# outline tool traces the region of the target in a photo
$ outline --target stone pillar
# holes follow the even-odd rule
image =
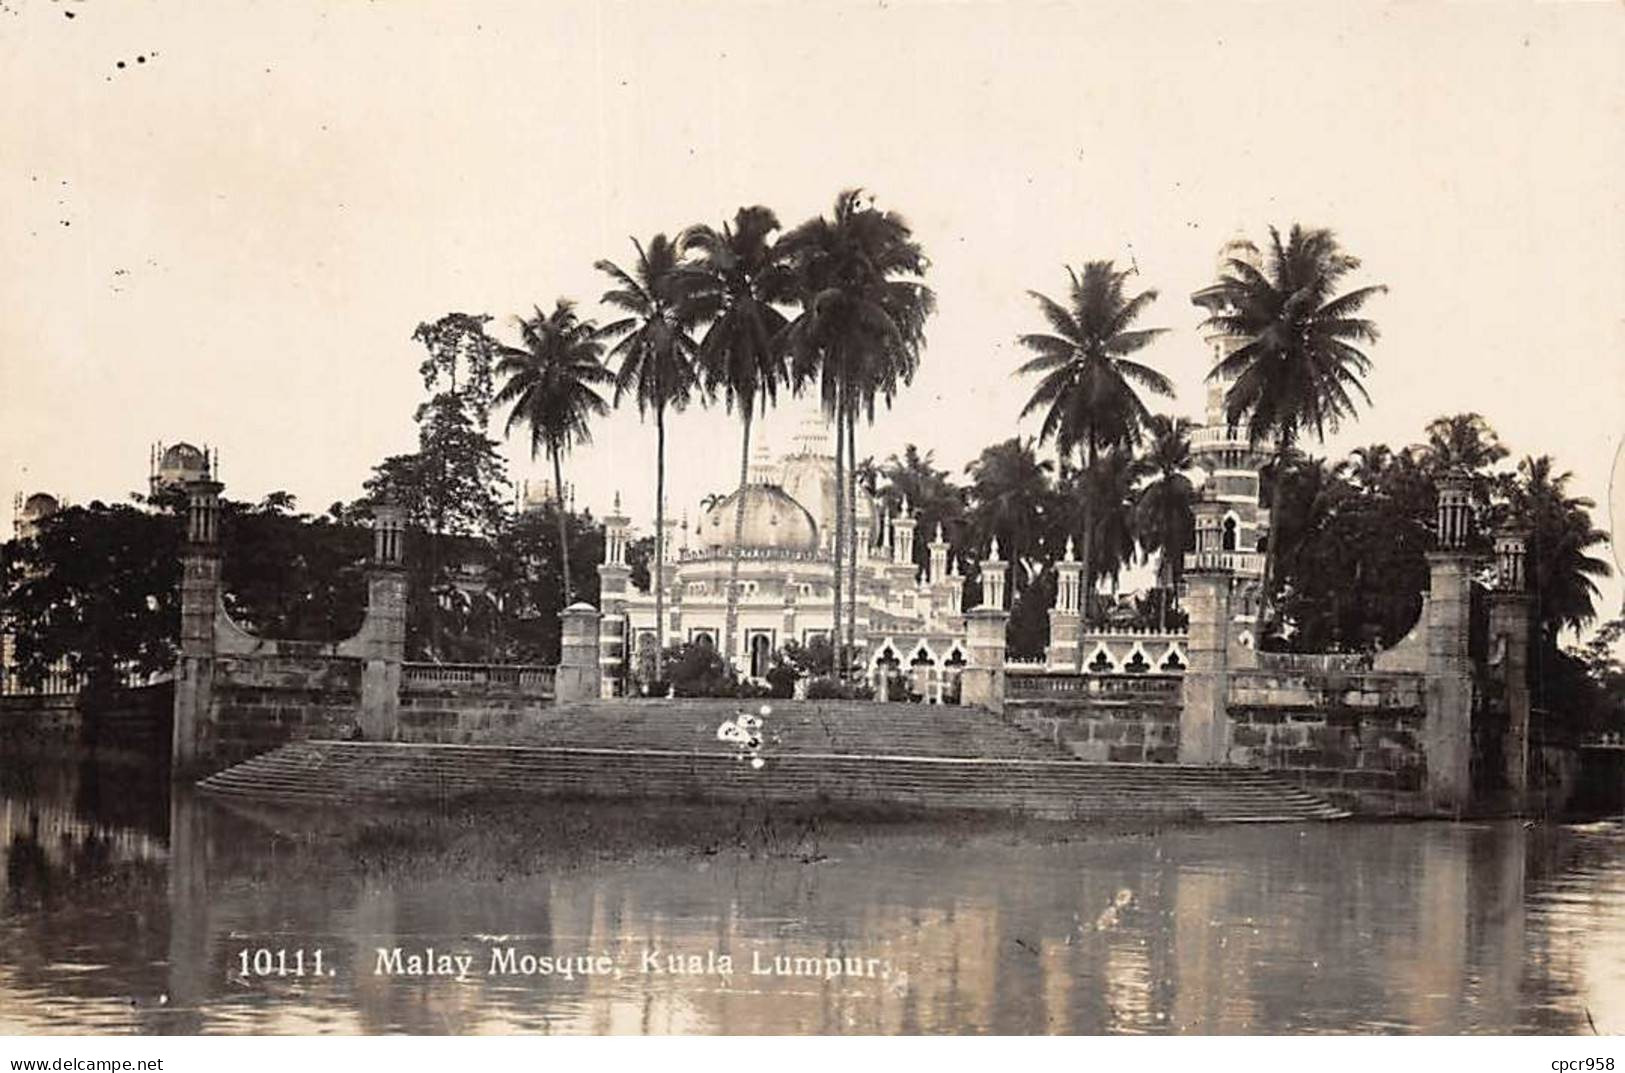
[[[182,559],[180,652],[175,677],[172,742],[172,772],[178,777],[193,775],[199,764],[207,761],[213,740],[212,702],[215,671],[215,628],[219,602],[221,558],[219,543],[219,495],[224,485],[207,478],[187,483],[188,503],[187,532]]]
[[[407,598],[404,516],[398,507],[381,503],[373,511],[374,552],[368,571],[368,609],[361,640],[363,664],[361,689],[360,736],[369,741],[392,741],[398,737],[400,696],[405,649]]]
[[[1081,626],[1080,604],[1082,564],[1075,560],[1073,540],[1069,537],[1064,558],[1057,565],[1057,587],[1055,605],[1049,612],[1050,638],[1046,653],[1046,666],[1053,671],[1070,671],[1080,668]]]
[[[961,673],[961,704],[981,706],[996,713],[1002,713],[1004,706],[1006,631],[1009,614],[1000,607],[981,606],[966,613],[967,644],[969,663]]]
[[[621,513],[620,498],[617,492],[612,512],[605,518],[605,539],[604,562],[599,564],[601,617],[599,623],[600,695],[605,698],[624,694],[628,677],[627,659],[628,651],[626,616],[630,571],[626,556],[628,517]]]
[[[601,695],[600,632],[600,616],[598,610],[585,602],[578,602],[560,612],[562,632],[561,656],[555,678],[555,699],[558,704],[573,703],[598,699]]]
[[[1521,813],[1527,809],[1531,699],[1529,680],[1530,649],[1532,634],[1532,596],[1526,591],[1525,564],[1527,534],[1522,530],[1508,528],[1497,533],[1495,543],[1497,565],[1496,588],[1489,600],[1489,632],[1492,649],[1500,658],[1500,672],[1508,722],[1502,749],[1512,807]]]
[[[1452,477],[1441,480],[1438,492],[1437,550],[1429,553],[1430,593],[1427,606],[1426,707],[1423,735],[1429,800],[1436,809],[1458,816],[1469,807],[1471,794],[1470,771],[1473,682],[1469,643],[1472,555],[1467,549],[1470,506],[1467,481]]]
[[[1006,563],[1000,559],[997,538],[993,537],[991,544],[989,558],[981,563],[982,608],[990,608],[1003,609],[1006,578]]]
[[[1181,681],[1180,763],[1217,764],[1226,762],[1228,746],[1229,641],[1232,573],[1214,553],[1198,552],[1186,569],[1187,596],[1184,605],[1189,617],[1188,667]]]

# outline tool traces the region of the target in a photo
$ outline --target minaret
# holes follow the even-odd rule
[[[929,555],[929,579],[934,584],[942,582],[946,577],[949,544],[944,538],[940,521],[936,527],[934,538],[928,545]]]
[[[1203,491],[1225,506],[1220,525],[1219,551],[1232,553],[1225,565],[1237,590],[1237,620],[1250,620],[1255,614],[1263,568],[1260,542],[1268,533],[1268,512],[1260,508],[1260,469],[1275,455],[1273,437],[1251,443],[1247,428],[1231,426],[1226,415],[1226,399],[1235,377],[1226,376],[1207,381],[1204,425],[1191,434],[1192,457],[1208,473]],[[1225,276],[1235,260],[1259,268],[1263,267],[1258,247],[1240,233],[1220,248],[1215,275]],[[1207,348],[1206,361],[1209,369],[1220,363],[1246,341],[1210,328],[1202,337]],[[1217,282],[1192,294],[1193,303],[1211,315],[1228,309],[1223,289]]]
[[[626,557],[629,534],[629,518],[622,512],[620,494],[616,492],[611,513],[605,517],[604,560],[599,566],[601,607],[599,657],[602,674],[600,680],[602,693],[607,698],[624,691],[626,678],[627,622],[627,605],[630,570]]]
[[[893,522],[893,562],[899,564],[913,564],[914,535],[916,522],[906,498],[900,513]]]

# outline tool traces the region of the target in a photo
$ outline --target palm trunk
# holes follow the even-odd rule
[[[1083,529],[1081,545],[1082,589],[1080,596],[1080,615],[1082,627],[1086,630],[1090,624],[1090,617],[1094,587],[1093,568],[1093,514],[1091,501],[1093,492],[1092,477],[1097,459],[1097,450],[1094,440],[1090,435],[1087,445],[1083,503]],[[1080,669],[1082,665],[1084,646],[1080,644],[1078,657]]]
[[[1280,538],[1279,522],[1282,516],[1281,506],[1284,489],[1287,455],[1291,448],[1292,437],[1290,431],[1283,430],[1278,448],[1275,469],[1271,482],[1270,529],[1266,545],[1262,576],[1257,629],[1261,641],[1270,625],[1274,604],[1272,589],[1278,557]]]
[[[563,607],[568,608],[572,603],[571,580],[562,478],[562,469],[559,454],[556,449],[550,449],[554,472],[559,538],[560,552]]]
[[[741,409],[743,427],[739,485],[736,501],[733,541],[730,557],[730,569],[725,618],[725,657],[732,662],[736,649],[737,626],[739,597],[740,548],[745,514],[745,492],[748,482],[748,466],[753,413],[750,403],[746,402]]]
[[[664,425],[664,406],[656,407],[657,439],[657,498],[655,515],[656,525],[654,560],[651,566],[651,583],[654,587],[655,601],[655,625],[654,680],[659,681],[663,676],[663,650],[665,625],[663,580],[664,566],[664,453],[665,436]]]
[[[849,588],[847,618],[849,646],[856,657],[856,614],[860,585],[858,568],[857,527],[857,478],[855,446],[855,434],[856,414],[855,407],[850,406],[847,419],[848,499],[848,516],[849,538],[848,554],[849,568]]]
[[[832,620],[831,637],[834,661],[833,670],[836,680],[845,681],[845,662],[842,656],[841,616],[843,585],[844,515],[843,511],[844,489],[844,442],[840,432],[845,402],[843,386],[837,383],[836,413],[835,496],[835,530],[833,544]]]

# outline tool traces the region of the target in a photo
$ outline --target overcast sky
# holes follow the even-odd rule
[[[939,304],[919,377],[858,447],[881,458],[915,441],[953,471],[1014,430],[1025,393],[1014,336],[1041,324],[1026,289],[1061,293],[1067,264],[1116,257],[1162,293],[1143,323],[1174,329],[1147,353],[1181,388],[1168,408],[1199,415],[1204,358],[1189,293],[1212,280],[1216,247],[1239,229],[1261,239],[1269,223],[1331,226],[1365,265],[1354,281],[1391,287],[1369,310],[1383,330],[1368,383],[1374,407],[1324,446],[1334,455],[1368,442],[1414,443],[1431,416],[1480,410],[1516,454],[1553,453],[1609,526],[1609,477],[1625,423],[1625,13],[1615,4],[1418,5],[758,4],[101,3],[94,0],[0,0],[0,494],[46,489],[82,501],[141,488],[153,440],[218,446],[229,494],[243,499],[286,488],[310,511],[355,495],[374,462],[413,448],[420,354],[411,329],[452,309],[510,317],[568,294],[592,312],[605,283],[592,261],[632,257],[630,238],[722,219],[742,204],[767,203],[788,225],[828,209],[840,187],[862,185],[910,220],[930,257]],[[654,431],[630,410],[603,422],[568,466],[586,504],[601,514],[618,488],[639,522],[652,516]],[[737,426],[723,414],[691,413],[670,422],[671,503],[679,511],[737,478]],[[785,448],[801,410],[788,406],[765,426],[770,446]],[[542,475],[516,443],[514,476]],[[1616,580],[1601,611],[1620,605]]]

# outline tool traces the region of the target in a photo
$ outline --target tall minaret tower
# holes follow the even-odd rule
[[[1268,535],[1268,512],[1260,507],[1260,470],[1274,455],[1273,437],[1251,444],[1246,426],[1231,426],[1226,415],[1226,396],[1235,379],[1227,376],[1207,380],[1204,425],[1192,433],[1192,456],[1208,475],[1201,492],[1202,498],[1223,505],[1218,514],[1218,542],[1234,581],[1232,604],[1238,621],[1256,618],[1263,564],[1260,542]],[[1262,260],[1257,246],[1239,233],[1220,248],[1216,265],[1216,279],[1227,274],[1234,259],[1262,269]],[[1234,352],[1246,340],[1209,328],[1202,337],[1206,348],[1203,368],[1210,370]],[[1192,294],[1192,302],[1209,314],[1225,311],[1227,302],[1217,282]]]

